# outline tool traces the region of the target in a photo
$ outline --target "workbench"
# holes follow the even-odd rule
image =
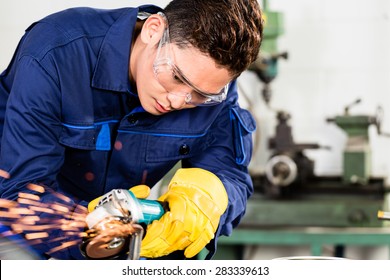
[[[263,228],[259,227],[255,228],[251,227],[239,227],[234,230],[232,235],[228,237],[223,236],[219,238],[218,245],[218,250],[215,259],[241,259],[243,256],[244,247],[248,245],[269,245],[292,246],[310,246],[310,251],[312,256],[322,256],[322,251],[324,245],[336,245],[378,246],[390,246],[390,228],[386,227],[380,228],[375,228],[349,227],[345,228],[329,227],[269,227]],[[204,251],[198,258],[202,259],[205,253]]]

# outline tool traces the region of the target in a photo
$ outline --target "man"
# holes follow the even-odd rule
[[[180,160],[183,166],[174,176],[166,193],[158,199],[170,205],[167,213],[148,227],[142,243],[141,255],[147,258],[156,258],[179,253],[190,259],[206,246],[212,254],[215,250],[218,235],[229,235],[245,213],[246,202],[253,190],[247,167],[251,157],[252,148],[251,133],[255,128],[254,120],[249,113],[239,107],[235,79],[256,59],[262,38],[262,23],[261,12],[256,0],[172,0],[164,10],[152,5],[112,10],[81,8],[71,9],[51,15],[31,25],[21,40],[10,64],[0,77],[0,113],[1,149],[0,166],[2,177],[0,188],[1,197],[14,200],[21,191],[28,192],[27,184],[41,185],[71,197],[75,203],[87,206],[89,202],[113,189],[128,189],[141,183],[152,187]],[[57,258],[81,258],[73,249],[52,255]],[[46,194],[41,197],[43,202],[57,199],[52,195]]]

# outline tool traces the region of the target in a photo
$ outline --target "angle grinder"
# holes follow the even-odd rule
[[[125,189],[114,189],[102,197],[93,211],[88,214],[85,220],[88,228],[80,246],[80,250],[85,257],[89,259],[110,259],[123,258],[127,253],[127,259],[139,259],[141,241],[144,234],[144,226],[145,226],[160,218],[165,213],[166,205],[158,201],[153,200],[139,199],[130,191]]]

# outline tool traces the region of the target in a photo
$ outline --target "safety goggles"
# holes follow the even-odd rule
[[[217,93],[210,93],[202,91],[190,82],[189,80],[175,64],[170,46],[169,29],[165,14],[159,13],[166,21],[166,27],[159,43],[155,60],[153,64],[153,69],[156,79],[167,92],[169,94],[178,97],[184,97],[184,101],[188,104],[196,106],[210,106],[219,104],[225,100],[228,92],[228,85],[226,85]],[[193,91],[187,92],[180,89],[184,85],[190,87]]]

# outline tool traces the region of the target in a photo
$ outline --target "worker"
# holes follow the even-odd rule
[[[20,191],[29,192],[26,185],[33,184],[43,186],[71,198],[74,204],[87,207],[89,202],[114,189],[128,189],[141,183],[153,188],[179,161],[181,165],[166,190],[159,199],[168,205],[168,211],[158,220],[148,226],[141,246],[141,256],[147,258],[192,258],[206,246],[209,251],[208,259],[215,253],[218,236],[229,236],[244,216],[247,200],[254,190],[248,170],[252,149],[252,133],[257,126],[250,113],[239,106],[236,80],[256,58],[261,44],[263,24],[261,11],[257,0],[173,0],[163,9],[153,5],[146,5],[107,10],[90,8],[72,8],[49,15],[29,26],[19,43],[9,65],[0,77],[0,135],[1,139],[0,172],[0,193],[2,198],[16,200]],[[71,249],[57,252],[47,257],[62,259],[83,259],[82,255]],[[44,202],[59,199],[51,192],[47,192],[40,198]],[[48,244],[40,244],[38,251],[49,252]]]

